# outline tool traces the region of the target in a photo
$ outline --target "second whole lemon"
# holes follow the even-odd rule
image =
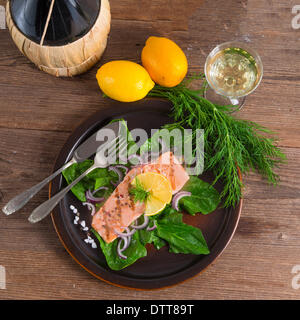
[[[147,69],[152,79],[158,84],[165,87],[173,87],[179,84],[183,80],[187,73],[188,68],[188,64],[187,59],[184,53],[180,47],[173,41],[167,38],[163,37],[156,37],[152,36],[147,39],[145,47],[143,48],[141,57],[143,66]]]
[[[155,84],[152,80],[146,69],[142,66],[136,63],[130,61],[124,60],[116,60],[107,63],[101,66],[97,73],[96,77],[99,85],[104,94],[115,100],[123,102],[131,102],[139,100],[145,97]]]

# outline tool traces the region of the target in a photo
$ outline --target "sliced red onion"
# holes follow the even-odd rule
[[[92,192],[92,195],[96,194],[98,191],[103,190],[108,190],[108,187],[103,186],[101,187],[100,187]]]
[[[129,169],[129,168],[124,165],[118,164],[120,165],[115,165],[115,168],[120,168],[125,170],[125,175],[128,173]]]
[[[96,210],[95,206],[93,206],[95,205],[89,202],[84,202],[81,204],[88,207],[88,209],[92,211],[91,214],[93,216],[95,214]]]
[[[131,225],[132,228],[139,230],[146,228],[149,223],[149,218],[148,216],[144,216],[144,222],[140,225]]]
[[[184,191],[180,191],[182,192],[179,192],[173,197],[172,204],[173,209],[177,210],[178,212],[179,210],[179,205],[178,207],[179,201],[180,199],[187,196],[191,196],[191,192]]]
[[[116,187],[120,184],[118,183],[116,183],[112,181],[109,182],[113,185],[113,187],[117,188]]]
[[[136,231],[135,229],[134,229],[130,231],[131,230],[127,227],[124,228],[126,232],[124,232],[122,233],[116,230],[114,230],[115,234],[116,234],[120,237],[129,237],[133,235]]]
[[[123,175],[121,171],[115,166],[110,166],[108,169],[108,171],[112,171],[114,172],[118,175],[118,179],[117,184],[118,184],[122,181],[123,177]]]
[[[124,241],[126,241],[126,243],[124,243],[124,245],[122,249],[120,250],[124,251],[128,248],[131,242],[132,236],[128,237],[124,237]]]
[[[146,230],[148,231],[152,231],[156,229],[157,227],[155,220],[152,227],[150,227],[148,226]]]
[[[90,190],[87,190],[85,194],[87,201],[94,203],[98,203],[103,201],[106,199],[103,197],[94,197]]]
[[[127,234],[126,236],[128,237],[129,235],[131,237],[135,232],[137,230],[130,230],[130,228],[128,227],[126,227],[124,228]]]
[[[124,244],[122,248],[120,243],[119,247],[121,248],[119,248],[120,252],[122,252],[126,250],[128,246],[129,242],[129,239],[131,238],[127,237],[119,237],[120,241],[118,242],[122,242],[123,239]]]
[[[127,233],[119,233],[115,231],[117,234],[121,234],[119,236],[119,240],[118,244],[117,249],[118,256],[122,259],[127,259],[127,255],[126,257],[122,252],[126,250],[129,246],[131,242],[132,236],[135,232],[137,230],[132,230],[131,233],[128,227],[125,228],[125,229]],[[122,239],[124,243],[124,244],[122,248],[121,247]],[[130,236],[127,236],[128,235]]]
[[[120,237],[118,244],[117,249],[118,256],[122,259],[126,260],[127,259],[127,255],[126,257],[122,252],[126,249],[123,248],[126,246],[126,241],[128,244],[128,238],[126,237]],[[122,249],[121,247],[122,239],[124,241],[124,245]]]

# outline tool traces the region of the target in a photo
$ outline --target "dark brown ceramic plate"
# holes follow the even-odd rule
[[[118,286],[136,289],[156,289],[177,284],[198,274],[215,260],[225,248],[231,239],[237,226],[242,206],[241,201],[236,208],[225,209],[221,208],[208,215],[201,215],[191,216],[185,213],[184,218],[186,223],[199,227],[202,231],[210,249],[210,255],[171,254],[166,247],[158,250],[149,245],[147,257],[142,258],[132,265],[120,271],[110,270],[100,248],[94,249],[83,241],[87,236],[78,226],[73,224],[74,215],[70,209],[71,203],[79,209],[82,219],[91,224],[91,217],[89,211],[76,198],[70,191],[55,209],[52,214],[53,223],[59,237],[67,251],[81,266],[97,278]],[[73,132],[62,149],[55,164],[54,171],[72,158],[73,150],[93,133],[113,119],[124,118],[130,130],[137,128],[143,128],[148,131],[159,128],[163,125],[172,121],[168,115],[171,107],[169,102],[156,99],[148,99],[135,103],[110,103],[107,109],[99,111],[84,122]],[[50,196],[55,194],[67,184],[60,176],[50,185]],[[213,177],[208,173],[201,175],[202,180],[211,182]],[[220,191],[223,185],[219,184],[215,187]]]

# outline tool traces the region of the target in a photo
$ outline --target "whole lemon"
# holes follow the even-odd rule
[[[152,36],[147,39],[145,47],[143,48],[141,57],[143,65],[149,73],[152,79],[153,80],[160,85],[166,87],[173,87],[179,84],[183,80],[186,75],[188,67],[187,59],[183,51],[176,43],[169,39],[164,37],[156,37]]]
[[[143,66],[133,62],[124,60],[115,60],[107,63],[101,66],[98,71],[96,77],[99,85],[101,89],[106,95],[115,100],[126,102],[131,102],[139,100],[145,97],[155,84],[150,77],[150,76]]]

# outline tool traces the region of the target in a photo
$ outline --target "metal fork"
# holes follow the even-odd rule
[[[104,145],[98,151],[94,159],[94,164],[76,179],[65,188],[48,200],[36,208],[31,214],[28,219],[32,223],[38,222],[46,217],[56,206],[60,202],[70,189],[74,186],[89,173],[97,168],[104,168],[108,166],[110,161],[107,160],[114,155],[118,150],[120,154],[127,146],[127,141],[118,137]]]

